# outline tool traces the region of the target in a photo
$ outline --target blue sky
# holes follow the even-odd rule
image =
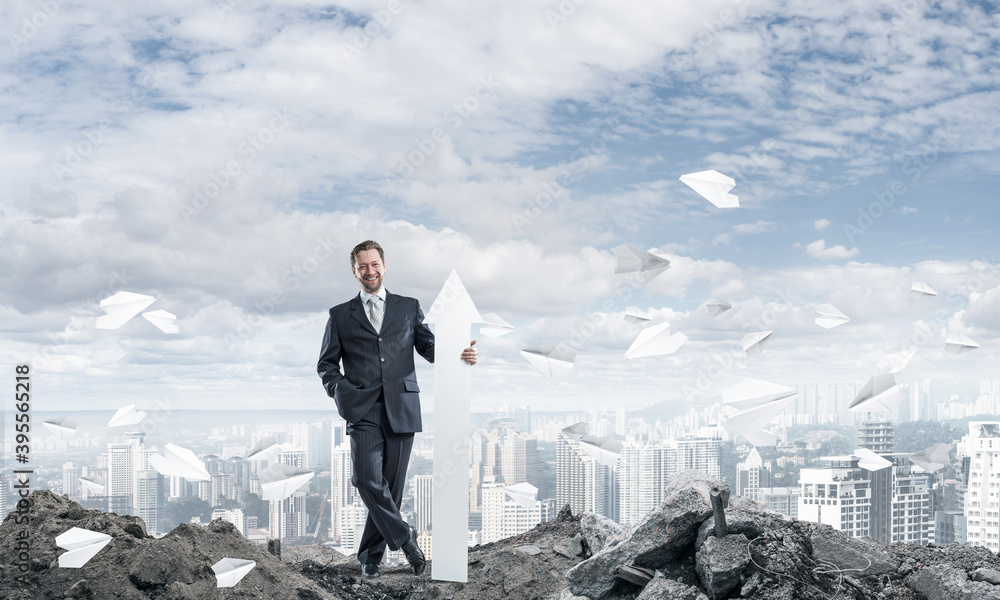
[[[994,4],[965,2],[851,3],[701,1],[676,3],[536,2],[361,1],[326,4],[308,2],[182,1],[161,4],[55,1],[6,3],[0,121],[5,184],[0,192],[0,333],[5,364],[33,362],[43,409],[109,408],[157,396],[179,407],[329,407],[314,370],[326,309],[357,292],[345,258],[356,242],[373,237],[387,249],[387,288],[430,303],[453,267],[482,311],[498,313],[519,327],[508,337],[482,340],[483,362],[476,367],[474,408],[486,411],[507,402],[545,408],[644,404],[683,395],[710,362],[765,316],[776,335],[761,357],[738,357],[698,397],[706,400],[746,376],[786,383],[864,380],[885,353],[913,346],[919,351],[899,381],[935,379],[942,393],[976,391],[978,379],[995,377],[1000,326],[1000,246],[997,241],[999,19]],[[167,337],[139,318],[112,332],[93,329],[98,301],[121,280],[177,316],[181,333]],[[629,304],[665,321],[691,339],[674,356],[625,361],[624,352],[639,330],[620,318]],[[613,247],[625,243],[661,253],[674,267],[641,288],[615,282]],[[578,372],[570,382],[551,382],[518,355],[522,347],[574,339]],[[742,207],[718,210],[678,181],[679,175],[708,168],[733,176]],[[829,332],[812,323],[814,307],[830,302],[853,320]],[[946,331],[961,331],[982,348],[957,357],[943,352]],[[711,320],[703,306],[712,297],[732,302],[735,310]],[[916,300],[907,294],[912,281],[926,281],[941,295]],[[426,408],[433,403],[431,370],[421,367]],[[285,301],[261,309],[276,289]]]

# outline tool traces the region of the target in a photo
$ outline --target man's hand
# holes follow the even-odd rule
[[[471,365],[476,364],[478,359],[478,351],[474,347],[477,341],[472,340],[469,347],[463,350],[461,355],[461,359]]]

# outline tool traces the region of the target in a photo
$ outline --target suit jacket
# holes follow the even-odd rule
[[[434,361],[434,335],[423,322],[424,316],[416,299],[393,294],[387,291],[381,333],[376,333],[359,296],[331,308],[317,367],[317,371],[329,396],[334,399],[340,415],[350,424],[364,417],[383,392],[389,424],[394,433],[421,432],[422,426],[418,387],[414,362],[414,349],[429,362]],[[343,360],[343,373],[339,366]]]

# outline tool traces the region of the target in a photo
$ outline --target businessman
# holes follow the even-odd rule
[[[352,481],[368,510],[368,516],[357,554],[364,578],[380,577],[379,566],[387,545],[392,550],[401,549],[417,576],[423,572],[426,560],[416,541],[416,531],[403,520],[399,512],[414,433],[422,430],[419,394],[414,362],[414,350],[429,362],[434,362],[434,335],[423,322],[424,316],[416,299],[388,293],[382,285],[387,268],[383,250],[378,243],[368,240],[357,245],[351,252],[351,271],[361,286],[360,295],[330,309],[317,369],[327,393],[334,400],[340,415],[345,419],[350,437],[353,466]],[[460,355],[470,365],[477,363],[478,356],[474,341]]]

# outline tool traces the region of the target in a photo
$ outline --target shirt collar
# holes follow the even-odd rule
[[[386,292],[384,287],[381,287],[377,294],[370,294],[363,290],[359,291],[359,297],[363,305],[367,305],[368,300],[371,298],[376,298],[376,297],[384,303],[386,298]]]

